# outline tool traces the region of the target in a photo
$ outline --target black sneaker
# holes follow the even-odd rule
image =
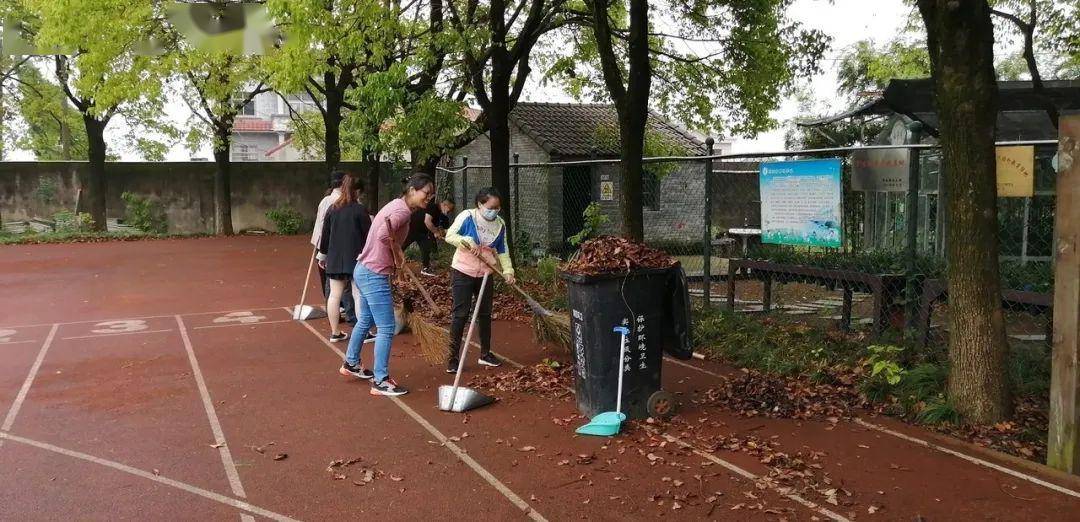
[[[372,333],[369,331],[365,337],[363,343],[367,344],[368,343],[374,343],[376,339],[376,335]]]
[[[499,367],[502,363],[493,353],[489,353],[482,355],[478,360],[478,364],[491,367]]]
[[[457,370],[459,365],[459,361],[457,358],[448,360],[446,369],[446,373],[453,374],[457,373]]]
[[[339,370],[339,373],[344,376],[350,376],[365,380],[373,378],[373,374],[370,370],[366,369],[359,365],[353,366],[345,362]]]
[[[400,396],[409,393],[406,389],[397,384],[392,378],[387,377],[387,378],[379,382],[373,382],[370,391],[370,395]]]
[[[334,343],[343,341],[348,339],[348,333],[343,332],[336,334],[332,334],[329,338],[330,342],[334,342]]]

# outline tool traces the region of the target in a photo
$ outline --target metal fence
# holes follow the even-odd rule
[[[643,184],[645,242],[678,258],[691,281],[691,292],[699,301],[733,309],[738,313],[865,333],[869,338],[902,338],[907,342],[940,347],[948,338],[945,240],[964,240],[962,233],[948,238],[942,195],[940,150],[931,145],[861,147],[671,158],[647,158]],[[537,164],[512,163],[510,205],[515,224],[514,250],[524,258],[571,255],[583,229],[599,233],[618,233],[622,224],[617,200],[622,191],[617,159]],[[1034,193],[1024,197],[1000,197],[998,201],[1001,273],[1008,332],[1012,346],[1045,351],[1051,339],[1052,254],[1056,141],[999,144],[1035,146]],[[762,237],[761,164],[807,159],[837,159],[840,163],[840,223],[820,223],[836,246],[774,244],[775,237]],[[438,169],[439,196],[453,200],[466,209],[476,191],[491,184],[491,167],[480,165]],[[891,186],[868,186],[852,177],[855,158],[887,150],[907,160],[902,177]],[[779,200],[768,203],[798,207],[800,202]]]

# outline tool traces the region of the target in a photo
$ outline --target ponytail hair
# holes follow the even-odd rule
[[[343,176],[340,188],[340,194],[338,198],[332,205],[333,208],[338,209],[349,205],[358,202],[359,194],[363,189],[363,182],[359,177],[350,173]]]

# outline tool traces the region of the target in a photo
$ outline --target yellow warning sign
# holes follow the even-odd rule
[[[1009,147],[997,147],[996,151],[997,193],[999,197],[1032,197],[1034,192],[1034,146],[1011,146]]]

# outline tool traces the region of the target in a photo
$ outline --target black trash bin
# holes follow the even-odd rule
[[[622,410],[629,418],[666,417],[674,414],[675,402],[671,395],[661,390],[661,365],[664,350],[678,358],[687,359],[691,356],[689,329],[689,302],[682,268],[676,267],[672,269],[644,269],[626,273],[589,276],[562,274],[568,286],[572,338],[574,346],[576,394],[579,411],[588,418],[605,411],[615,411],[621,336],[612,329],[626,325],[630,330],[626,356],[621,366],[625,372],[622,397]]]

